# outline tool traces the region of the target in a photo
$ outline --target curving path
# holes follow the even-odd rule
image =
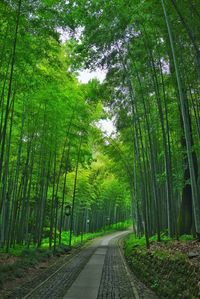
[[[141,298],[156,299],[155,295],[136,279],[130,271],[127,266],[121,250],[120,241],[129,231],[118,232],[109,236],[107,236],[101,239],[96,249],[86,265],[62,299],[143,299]]]
[[[76,299],[80,298],[82,299],[119,298],[135,298],[133,292],[131,284],[127,276],[126,270],[122,259],[120,255],[120,251],[118,245],[117,247],[116,241],[129,232],[120,232],[105,237],[101,240],[92,256],[70,288],[64,297],[64,299]]]
[[[130,233],[130,231],[125,231],[123,232],[117,232],[107,236],[102,237],[93,241],[91,245],[84,248],[70,259],[68,257],[64,259],[62,264],[58,264],[48,270],[45,276],[41,275],[18,289],[7,297],[5,298],[34,299],[145,299],[143,298],[152,299],[158,298],[154,294],[141,283],[134,276],[130,271],[127,266],[122,253],[120,242],[126,234]]]

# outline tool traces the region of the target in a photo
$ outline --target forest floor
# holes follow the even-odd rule
[[[146,249],[144,242],[144,238],[140,239],[136,239],[132,236],[131,236],[125,240],[124,249],[126,258],[130,267],[135,275],[150,288],[155,291],[160,298],[168,298],[175,299],[173,298],[189,299],[200,298],[200,242],[193,240],[183,240],[179,241],[173,240],[165,240],[161,242],[156,242],[154,239],[151,243],[150,249]]]

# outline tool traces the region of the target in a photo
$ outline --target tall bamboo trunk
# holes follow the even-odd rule
[[[162,5],[166,23],[168,31],[170,42],[172,53],[175,69],[180,101],[181,112],[183,120],[184,131],[186,143],[187,153],[191,183],[192,193],[193,211],[194,215],[195,229],[198,235],[200,234],[200,210],[199,197],[197,185],[197,182],[195,174],[195,169],[193,157],[193,153],[191,135],[188,116],[185,104],[185,100],[183,92],[183,88],[179,71],[176,54],[175,51],[175,47],[173,38],[169,21],[166,9],[164,0],[160,0]]]
[[[7,127],[9,116],[10,100],[11,102],[12,90],[13,80],[14,68],[16,55],[16,51],[18,32],[20,19],[21,9],[22,0],[19,0],[18,5],[17,15],[16,20],[15,35],[14,33],[13,49],[11,63],[11,67],[9,79],[8,88],[7,98],[5,114],[3,127],[2,132],[2,141],[1,145],[0,162],[0,180],[1,182],[2,170],[3,162],[5,151],[5,145],[6,137]]]

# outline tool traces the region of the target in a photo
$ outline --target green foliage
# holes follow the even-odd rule
[[[64,1],[11,1],[4,0],[0,5],[0,36],[2,43],[0,50],[0,105],[1,109],[0,122],[0,220],[1,232],[0,247],[6,247],[8,251],[13,252],[12,248],[15,243],[16,253],[21,244],[40,246],[44,237],[49,238],[49,245],[53,242],[53,238],[59,234],[58,242],[61,243],[61,239],[67,237],[61,233],[66,229],[66,221],[69,229],[69,222],[65,216],[64,211],[65,205],[71,203],[75,192],[75,201],[74,214],[78,220],[75,227],[75,233],[95,231],[106,225],[106,220],[99,221],[101,215],[107,207],[106,200],[112,200],[110,207],[110,214],[115,203],[114,196],[118,196],[123,186],[114,192],[117,183],[117,177],[108,190],[96,189],[97,184],[102,185],[105,178],[104,172],[96,182],[92,177],[96,175],[92,163],[97,150],[97,139],[101,138],[101,132],[96,126],[96,122],[104,115],[100,85],[97,80],[93,80],[87,84],[80,84],[73,66],[76,41],[72,39],[62,42],[62,32],[69,29],[71,22],[67,15],[69,5]],[[110,224],[127,218],[122,214],[126,205],[127,195],[120,197],[117,220],[113,215],[105,215],[111,218]],[[90,216],[96,208],[100,206],[98,218],[98,225],[91,222],[91,228],[86,226],[86,218]],[[75,187],[75,175],[78,164],[78,179]],[[114,177],[110,168],[110,177]],[[110,198],[105,199],[108,193]]]
[[[190,241],[195,239],[194,236],[190,235],[183,235],[179,237],[179,240],[182,241]]]
[[[199,24],[198,1],[195,1],[191,4],[161,1],[130,1],[121,0],[108,2],[96,1],[79,1],[77,6],[70,5],[70,13],[74,16],[76,26],[82,26],[81,40],[74,49],[76,56],[84,65],[95,68],[97,66],[105,68],[107,72],[107,76],[101,90],[104,96],[106,105],[110,108],[110,117],[114,118],[118,134],[113,138],[105,138],[107,152],[115,163],[114,167],[129,184],[132,193],[133,213],[136,220],[136,230],[141,234],[145,228],[146,237],[157,232],[159,240],[160,231],[167,228],[169,236],[174,236],[178,230],[182,234],[191,232],[192,224],[192,209],[195,216],[196,230],[199,230],[199,217],[198,193],[194,192],[199,184],[197,172],[199,167],[198,159],[200,148],[200,133],[198,120],[200,108],[198,99],[199,95],[200,57],[199,51],[200,37],[197,29]],[[189,204],[184,208],[190,217],[184,217],[184,211],[180,211],[183,222],[182,229],[177,229],[177,220],[181,203],[185,197]],[[187,194],[183,187],[188,184],[190,190]],[[186,103],[185,108],[180,109],[182,102]],[[193,170],[195,178],[189,178]],[[165,7],[167,18],[164,14],[163,8]],[[193,196],[190,186],[192,182]],[[190,150],[187,146],[191,141]],[[187,163],[190,156],[190,165]],[[190,207],[196,202],[195,207]],[[168,28],[166,23],[168,18]]]
[[[86,233],[82,233],[78,235],[74,235],[72,239],[72,246],[76,246],[94,238],[99,237],[112,232],[116,231],[125,230],[129,228],[131,226],[132,222],[131,220],[127,220],[127,221],[120,222],[110,225],[108,225],[96,232]],[[62,246],[68,246],[69,244],[69,231],[63,231],[62,234]],[[48,238],[42,240],[42,246],[41,244],[42,249],[48,248],[49,244],[49,242]]]
[[[136,234],[141,236],[145,231],[147,244],[149,236],[157,234],[159,240],[161,230],[166,230],[171,237],[178,231],[176,220],[184,197],[188,204],[181,211],[179,219],[183,228],[180,233],[190,233],[193,221],[192,210],[197,220],[199,214],[198,205],[192,207],[194,202],[190,184],[196,185],[200,151],[199,106],[199,83],[198,79],[200,66],[199,45],[200,37],[198,29],[199,19],[197,2],[181,5],[172,1],[166,4],[166,9],[174,39],[174,49],[180,76],[186,110],[189,138],[185,133],[183,112],[180,108],[179,94],[175,74],[175,63],[169,42],[169,34],[164,17],[161,1],[128,1],[123,0],[109,1],[28,1],[6,0],[0,3],[0,81],[0,221],[1,233],[0,246],[12,251],[14,244],[17,249],[20,244],[41,246],[45,237],[50,246],[60,244],[69,237],[63,233],[73,224],[74,235],[98,231],[107,226],[133,217]],[[93,69],[99,67],[105,69],[107,73],[106,80],[101,84],[96,80],[92,80],[86,84],[81,84],[77,78],[77,72],[83,67]],[[117,131],[113,136],[106,136],[98,128],[98,120],[108,118],[114,120]],[[73,222],[65,214],[65,206],[73,203]],[[192,164],[196,178],[190,178]],[[188,163],[188,157],[193,150],[192,163]],[[191,139],[191,149],[186,148],[186,142]]]

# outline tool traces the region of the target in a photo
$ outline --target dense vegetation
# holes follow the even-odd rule
[[[50,246],[62,243],[62,232],[70,228],[76,233],[98,230],[106,225],[129,218],[131,201],[134,225],[137,235],[145,234],[147,247],[150,236],[156,233],[159,241],[163,230],[170,236],[185,234],[200,234],[199,166],[200,146],[200,103],[199,99],[200,59],[200,33],[198,29],[200,22],[200,9],[198,0],[177,2],[173,1],[82,0],[77,1],[37,0],[3,0],[0,4],[0,62],[0,106],[0,200],[1,246],[8,249],[16,244],[32,244],[41,245],[43,237],[48,236]],[[78,83],[75,72],[83,67],[92,69],[98,67],[103,68],[107,74],[106,79],[101,85],[95,79],[87,84]],[[108,138],[95,126],[101,118],[105,118],[107,113],[113,119],[118,133]],[[71,216],[66,216],[66,208],[69,203],[72,207]],[[68,41],[62,42],[66,35]]]
[[[86,66],[94,67],[100,66],[107,70],[107,77],[102,91],[115,121],[118,133],[115,141],[120,149],[115,156],[117,163],[125,163],[132,197],[133,211],[137,234],[141,235],[145,231],[147,246],[149,236],[156,233],[160,241],[161,230],[166,230],[170,236],[193,233],[199,235],[200,225],[199,179],[198,175],[200,146],[199,115],[200,111],[199,92],[199,58],[199,47],[200,37],[198,28],[200,23],[200,9],[198,1],[183,1],[179,3],[175,1],[128,1],[118,0],[116,1],[81,1],[76,5],[71,5],[70,15],[74,16],[73,27],[81,26],[82,32],[82,38],[76,49],[76,53]]]
[[[67,17],[66,13],[67,5],[64,1],[12,1],[0,1],[0,38],[2,42],[0,50],[0,75],[1,81],[0,90],[1,96],[0,143],[1,147],[0,152],[0,229],[1,233],[0,246],[9,249],[17,244],[29,246],[33,244],[40,246],[43,238],[49,238],[49,247],[66,242],[66,237],[70,235],[61,233],[67,230],[79,234],[85,232],[95,232],[111,224],[130,218],[130,197],[126,181],[119,181],[118,173],[112,170],[112,164],[106,155],[100,154],[102,143],[98,142],[102,134],[95,124],[104,115],[96,81],[91,82],[87,85],[81,85],[76,78],[76,74],[72,70],[72,58],[73,40],[62,44],[60,31],[67,30]]]

